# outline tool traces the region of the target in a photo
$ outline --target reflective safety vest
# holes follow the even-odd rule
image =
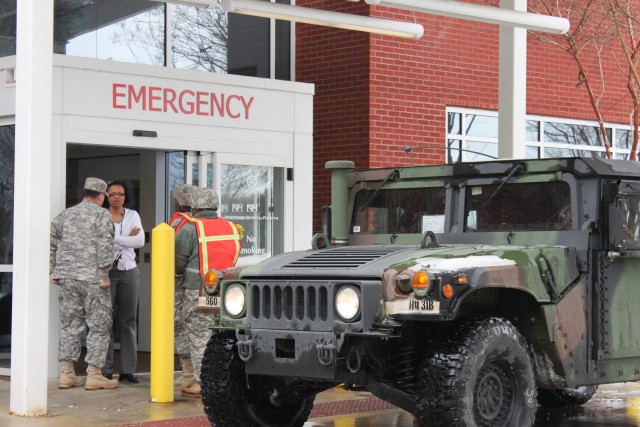
[[[241,247],[240,241],[241,239],[240,232],[235,224],[222,218],[198,218],[188,217],[188,221],[194,223],[197,232],[198,242],[200,274],[202,276],[212,268],[222,271],[223,270],[235,266],[239,256]]]
[[[187,213],[181,212],[175,212],[171,218],[170,219],[169,224],[175,231],[176,234],[182,226],[191,220],[191,216]]]

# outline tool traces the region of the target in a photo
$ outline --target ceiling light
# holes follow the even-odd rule
[[[569,21],[564,18],[518,11],[485,5],[475,4],[453,0],[365,0],[368,4],[421,12],[494,24],[525,28],[529,30],[561,34],[566,34],[570,27]]]
[[[421,38],[424,32],[423,25],[412,23],[350,14],[304,7],[253,0],[221,0],[223,10],[234,13],[318,25],[401,37],[414,38]]]

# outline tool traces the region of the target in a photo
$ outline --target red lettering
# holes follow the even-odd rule
[[[231,108],[231,103],[232,99],[238,99],[239,101],[240,97],[237,95],[230,95],[227,99],[226,105],[226,109],[227,113],[230,117],[235,119],[240,117],[239,113],[236,114],[232,113]]]
[[[136,103],[142,102],[142,109],[143,111],[147,109],[146,104],[146,86],[141,86],[139,91],[137,94],[134,86],[128,84],[128,109],[132,109],[132,99]]]
[[[215,116],[214,109],[214,105],[217,110],[218,114],[221,118],[225,116],[224,103],[224,99],[225,95],[224,94],[220,94],[220,100],[218,100],[218,96],[214,93],[211,93],[211,116]]]
[[[209,114],[201,107],[206,107],[207,103],[207,101],[205,97],[208,95],[206,92],[202,92],[198,91],[196,94],[196,114],[199,115],[206,116]]]
[[[159,107],[154,107],[154,101],[162,101],[161,95],[157,93],[162,91],[162,88],[158,87],[149,87],[149,110],[152,111],[162,111],[162,108],[158,106]]]
[[[189,90],[185,90],[180,93],[179,98],[179,107],[183,114],[193,114],[194,110],[194,102],[192,101],[184,101],[185,94],[186,95],[190,95],[192,98],[195,95],[193,91]],[[185,110],[185,106],[189,108]]]
[[[170,88],[165,88],[164,91],[164,112],[167,112],[167,106],[169,105],[172,109],[174,113],[178,113],[178,111],[176,107],[175,106],[174,102],[176,98],[176,91]]]
[[[114,83],[112,87],[112,108],[125,109],[126,105],[119,104],[117,98],[127,97],[125,93],[121,93],[119,89],[125,88],[127,86],[124,84],[120,84]]]
[[[245,120],[250,119],[250,111],[255,98],[251,97],[246,98],[236,94],[227,95],[223,93],[218,93],[188,90],[178,92],[174,89],[154,86],[139,86],[121,83],[112,83],[112,109],[139,109],[143,111],[165,112],[171,112],[178,114],[219,117],[227,117],[237,119],[244,115]]]
[[[249,120],[249,110],[254,100],[254,96],[250,98],[248,103],[246,102],[244,97],[241,97],[241,101],[242,101],[245,108],[245,119]]]

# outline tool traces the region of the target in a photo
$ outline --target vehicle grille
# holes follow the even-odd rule
[[[397,251],[398,247],[363,248],[346,247],[344,248],[333,248],[319,251],[315,251],[306,256],[283,266],[282,269],[303,268],[311,268],[320,269],[324,268],[337,269],[354,269],[359,267]]]
[[[296,321],[306,322],[327,321],[330,313],[329,300],[329,290],[326,283],[290,282],[285,283],[257,282],[250,283],[251,307],[250,318],[255,320],[276,321],[283,321],[287,322]]]

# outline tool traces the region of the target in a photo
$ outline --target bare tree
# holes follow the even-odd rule
[[[530,33],[533,38],[557,47],[569,54],[575,62],[578,69],[577,86],[586,88],[594,114],[599,125],[600,133],[607,158],[611,158],[611,145],[599,104],[606,88],[606,80],[603,72],[601,55],[604,49],[610,45],[614,32],[609,3],[599,0],[532,0],[529,5],[531,11],[555,16],[559,16],[569,19],[572,24],[570,31],[563,35],[555,35],[540,33]]]
[[[630,151],[630,160],[637,160],[640,122],[640,98],[638,92],[640,85],[640,80],[637,70],[638,57],[640,48],[640,40],[638,40],[635,29],[638,22],[637,18],[638,10],[634,10],[631,0],[609,0],[610,11],[614,26],[616,35],[622,49],[624,56],[623,62],[628,76],[627,83],[627,87],[632,100],[633,107],[631,116],[632,134],[632,143]]]

